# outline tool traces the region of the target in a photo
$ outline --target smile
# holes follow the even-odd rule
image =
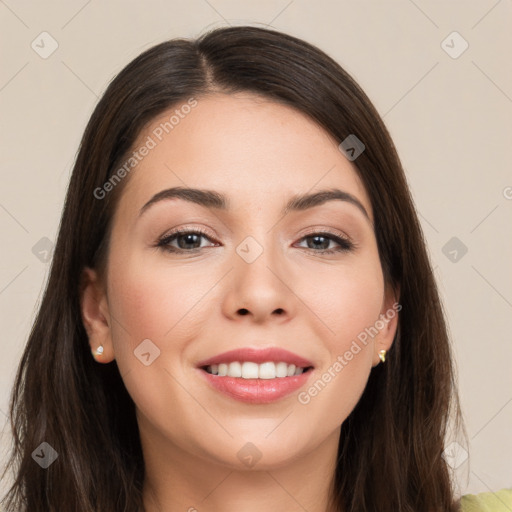
[[[276,347],[264,349],[247,348],[237,349],[223,353],[198,363],[197,368],[200,372],[202,378],[215,390],[233,399],[252,404],[265,404],[277,401],[299,390],[309,380],[314,368],[312,362],[296,354]]]

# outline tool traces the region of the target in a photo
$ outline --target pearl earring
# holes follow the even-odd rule
[[[97,349],[93,351],[93,355],[101,355],[103,353],[104,349],[102,345],[99,345],[99,347]]]

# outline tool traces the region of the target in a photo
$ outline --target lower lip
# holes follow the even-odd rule
[[[213,375],[201,369],[198,370],[212,387],[230,397],[243,402],[254,404],[263,404],[275,402],[296,391],[302,387],[309,378],[313,370],[311,369],[297,376],[269,379],[247,379]]]

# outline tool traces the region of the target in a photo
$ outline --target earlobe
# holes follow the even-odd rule
[[[387,353],[390,349],[392,345],[398,328],[399,311],[403,308],[396,299],[399,295],[399,288],[395,290],[389,289],[386,291],[382,309],[379,318],[379,332],[374,345],[373,366],[386,362]]]
[[[86,267],[82,273],[80,304],[83,324],[88,336],[92,355],[99,362],[106,363],[111,362],[114,358],[111,335],[110,322],[107,298],[103,284],[99,278],[96,271],[90,268]]]

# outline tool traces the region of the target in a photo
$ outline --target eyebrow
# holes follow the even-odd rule
[[[161,201],[177,198],[206,207],[225,211],[229,209],[230,201],[225,195],[212,190],[180,187],[174,187],[157,192],[141,209],[139,213],[139,217],[153,205]],[[329,201],[336,200],[347,202],[357,207],[370,222],[372,223],[368,213],[364,206],[356,197],[349,193],[335,188],[334,188],[307,194],[299,194],[292,196],[281,212],[283,216],[292,211],[304,211],[310,208],[321,205]]]

